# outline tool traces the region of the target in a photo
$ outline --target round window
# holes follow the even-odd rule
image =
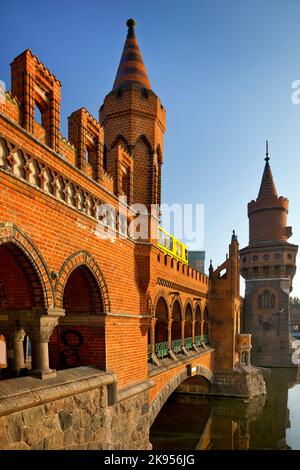
[[[258,256],[256,255],[255,254],[252,258],[253,261],[257,261],[258,260]]]
[[[274,256],[275,259],[281,259],[281,254],[280,253],[276,253]]]
[[[266,253],[263,257],[264,260],[269,260],[269,255],[267,254]]]

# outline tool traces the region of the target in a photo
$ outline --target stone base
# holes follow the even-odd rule
[[[247,366],[243,367],[239,367],[232,371],[225,371],[219,370],[215,371],[212,391],[211,395],[246,398],[250,399],[256,396],[265,395],[266,393],[266,387],[262,371],[252,366]]]
[[[276,354],[270,355],[254,354],[252,353],[251,357],[251,361],[254,366],[261,367],[274,367],[283,368],[281,367],[288,368],[297,368],[298,366],[297,361],[293,362],[293,354]]]
[[[55,369],[51,369],[47,370],[32,370],[30,371],[30,375],[40,379],[43,380],[53,378],[57,376],[57,373]]]

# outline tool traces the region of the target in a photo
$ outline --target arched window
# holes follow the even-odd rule
[[[263,294],[258,296],[258,308],[262,308],[266,309],[271,308],[275,308],[275,297],[274,295],[270,293],[270,291],[266,289],[263,293]]]
[[[156,315],[155,334],[155,352],[159,359],[163,359],[164,357],[168,356],[168,307],[166,302],[163,297],[160,297],[156,307],[155,317]]]

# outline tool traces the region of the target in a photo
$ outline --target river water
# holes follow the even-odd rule
[[[300,369],[271,369],[266,378],[267,396],[255,398],[248,402],[240,399],[216,398],[174,393],[169,399],[151,427],[150,440],[155,450],[198,450],[214,449],[222,450],[245,449],[287,449],[300,450]]]

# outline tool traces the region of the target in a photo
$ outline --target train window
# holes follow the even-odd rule
[[[165,246],[165,234],[161,231],[159,231],[159,243],[164,246]]]
[[[176,245],[176,255],[180,257],[182,256],[182,248],[181,244],[177,242]]]
[[[173,242],[172,238],[168,235],[166,237],[166,246],[171,252],[173,249]]]
[[[185,260],[189,259],[188,258],[188,251],[189,250],[185,249]]]

